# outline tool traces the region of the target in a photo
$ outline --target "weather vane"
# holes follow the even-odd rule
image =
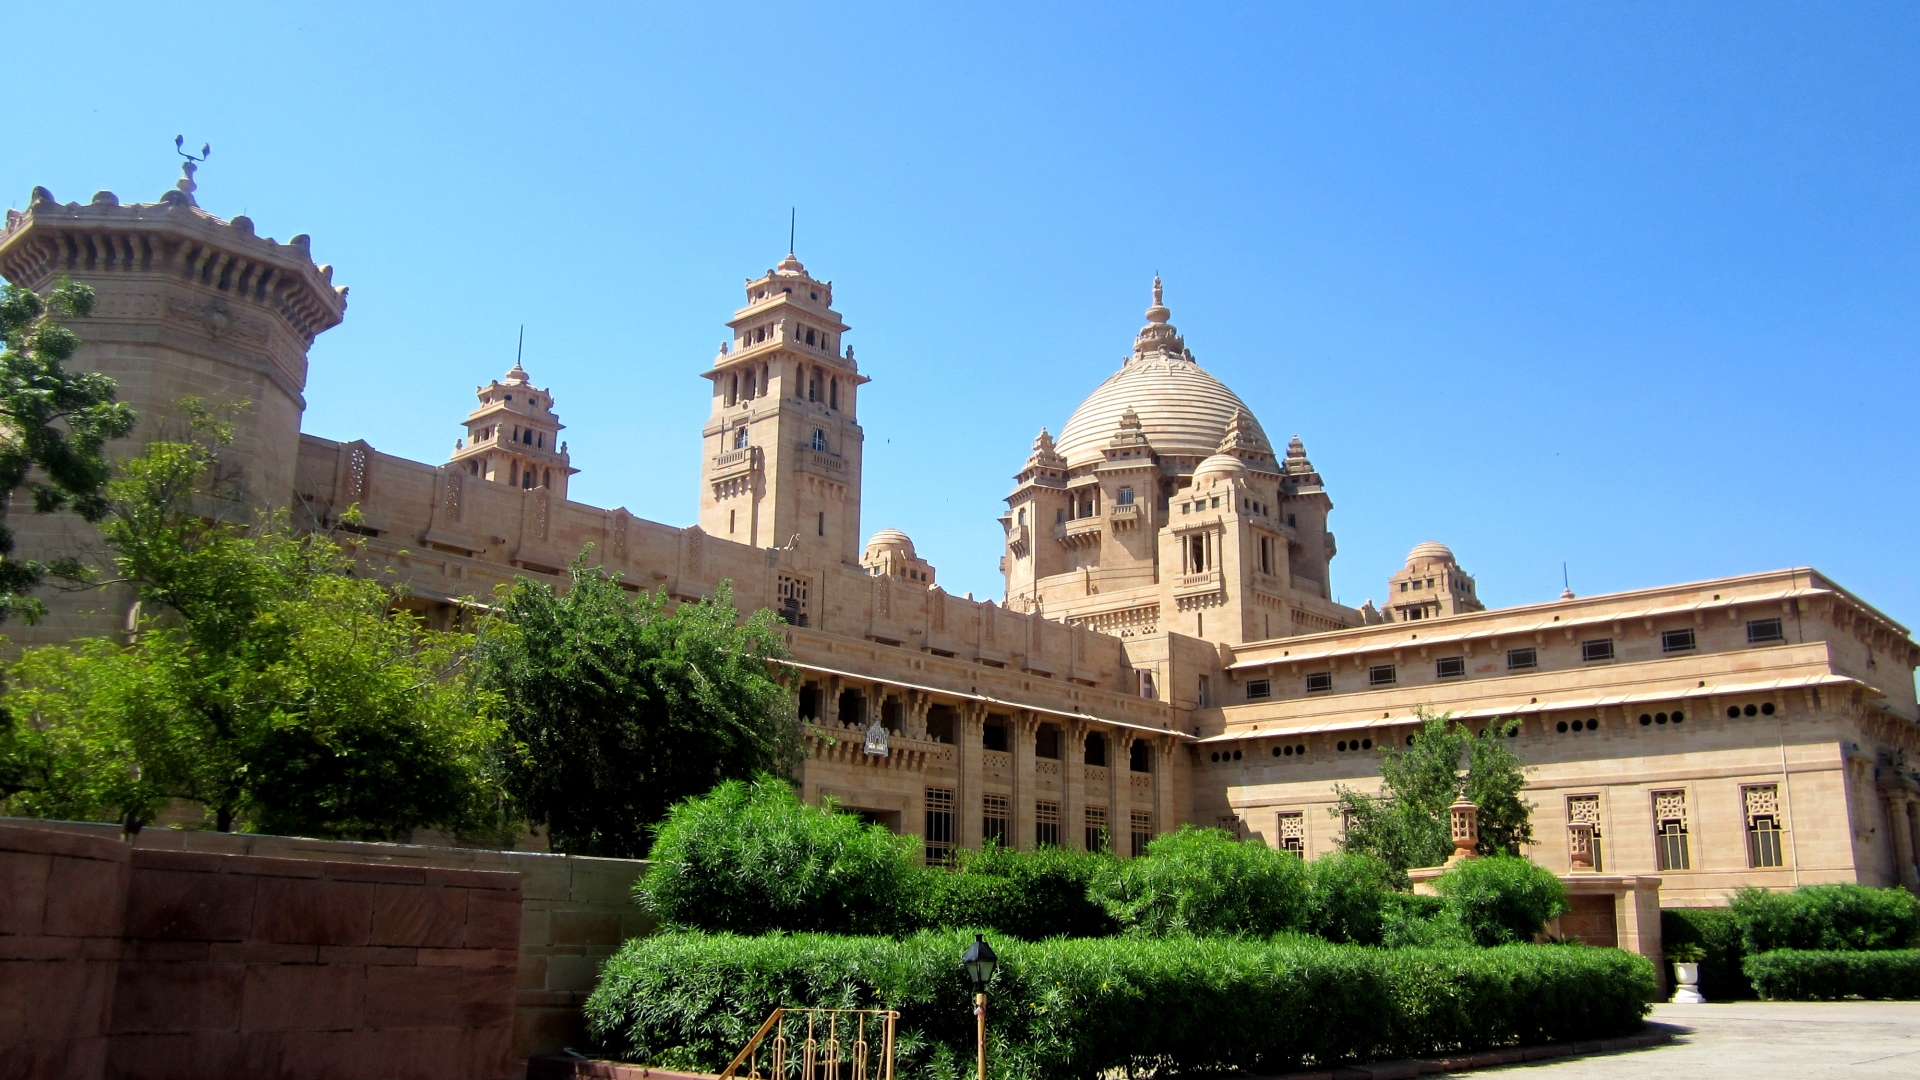
[[[204,143],[198,156],[183,149],[184,136],[178,134],[175,141],[176,151],[184,160],[182,167],[184,175],[176,186],[191,199],[192,192],[197,188],[193,178],[199,164],[205,162],[210,155],[210,144]]]

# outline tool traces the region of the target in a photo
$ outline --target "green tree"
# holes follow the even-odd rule
[[[1448,808],[1462,792],[1477,805],[1481,854],[1518,854],[1520,845],[1531,843],[1530,805],[1521,798],[1525,768],[1506,742],[1519,723],[1496,719],[1477,735],[1448,714],[1434,716],[1420,712],[1421,728],[1409,747],[1382,750],[1383,793],[1373,796],[1336,784],[1337,803],[1332,812],[1347,819],[1341,850],[1371,854],[1400,874],[1411,868],[1441,864],[1452,853]]]
[[[198,440],[154,443],[108,487],[113,512],[101,525],[122,577],[139,595],[143,616],[132,644],[95,640],[31,651],[16,665],[0,759],[9,763],[11,804],[23,811],[118,819],[134,832],[169,798],[206,805],[219,828],[375,839],[402,838],[417,827],[478,828],[496,819],[501,801],[490,764],[499,733],[492,700],[463,674],[471,637],[429,630],[411,613],[393,610],[394,592],[377,580],[353,576],[354,557],[327,536],[295,533],[281,514],[241,524],[220,513],[206,480],[230,431],[190,401]]]
[[[62,321],[87,317],[95,303],[92,290],[62,277],[47,297],[12,285],[0,286],[0,483],[0,506],[23,486],[30,492],[35,513],[48,513],[69,507],[89,522],[98,522],[108,510],[103,491],[110,472],[103,445],[132,431],[136,417],[126,405],[116,402],[115,382],[100,373],[70,373],[63,366],[82,342]],[[27,594],[47,580],[83,581],[89,571],[69,556],[45,563],[13,557],[15,537],[0,514],[0,621],[16,613],[31,623],[44,615],[44,604]]]
[[[530,822],[548,827],[551,843],[566,852],[626,857],[645,855],[648,831],[675,804],[730,779],[748,779],[763,771],[788,776],[799,759],[799,729],[791,693],[777,661],[787,656],[779,622],[765,609],[741,622],[727,582],[708,598],[673,606],[664,591],[631,595],[619,581],[587,566],[590,548],[572,562],[567,592],[522,578],[503,591],[497,612],[482,623],[476,659],[480,684],[501,698],[507,733],[504,770],[506,787]]]

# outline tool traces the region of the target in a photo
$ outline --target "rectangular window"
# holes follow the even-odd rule
[[[1209,676],[1199,675],[1197,681],[1197,708],[1207,708],[1210,703],[1209,697],[1210,683]]]
[[[1464,676],[1466,672],[1463,656],[1439,658],[1436,662],[1436,678],[1448,678]]]
[[[1523,670],[1538,667],[1536,648],[1530,647],[1511,649],[1507,650],[1507,670]]]
[[[1663,652],[1668,653],[1687,651],[1695,649],[1695,631],[1691,628],[1664,630],[1661,635]]]
[[[1392,664],[1374,665],[1369,668],[1369,684],[1374,686],[1389,685],[1397,683],[1396,666]]]
[[[1008,796],[988,794],[983,796],[983,829],[982,834],[983,844],[998,844],[1002,846],[1009,846],[1011,830],[1010,823],[1010,805]]]
[[[1061,811],[1060,802],[1041,800],[1035,803],[1035,846],[1061,846]]]
[[[1746,818],[1749,867],[1754,868],[1783,867],[1783,858],[1778,791],[1778,785],[1752,785],[1742,789]]]
[[[1267,679],[1249,680],[1246,686],[1246,699],[1251,700],[1265,699],[1271,697],[1271,682]]]
[[[952,859],[955,839],[955,793],[953,789],[941,788],[926,788],[925,793],[926,804],[925,817],[925,861],[927,865],[944,865]]]
[[[1602,845],[1603,831],[1600,815],[1600,803],[1598,794],[1586,794],[1567,797],[1569,822],[1584,822],[1591,827],[1591,871],[1600,872],[1604,869]]]
[[[1767,619],[1751,620],[1746,623],[1747,639],[1750,644],[1781,642],[1785,640],[1781,618],[1769,618]]]
[[[777,596],[779,603],[778,616],[788,624],[801,627],[808,627],[808,580],[782,574],[777,577]]]
[[[983,749],[991,751],[1004,752],[1008,750],[1007,728],[1004,723],[990,720],[983,725],[982,732],[983,737],[982,741]]]
[[[1304,855],[1304,814],[1300,812],[1280,812],[1278,816],[1278,846],[1280,850],[1292,852],[1299,855]]]
[[[1309,673],[1305,679],[1305,688],[1308,693],[1326,692],[1332,690],[1332,674],[1329,672]]]
[[[1607,661],[1614,659],[1614,650],[1612,638],[1582,641],[1582,660],[1586,662]]]
[[[1652,793],[1656,831],[1657,865],[1661,871],[1689,870],[1690,866],[1687,811],[1684,791],[1657,791]]]
[[[1134,857],[1144,856],[1153,837],[1153,814],[1149,811],[1136,810],[1131,812],[1131,852]]]
[[[1090,806],[1085,807],[1085,847],[1088,852],[1108,851],[1110,846],[1108,810],[1105,806]]]

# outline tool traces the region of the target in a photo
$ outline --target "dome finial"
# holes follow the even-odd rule
[[[1163,289],[1160,277],[1156,273],[1153,282],[1152,292],[1153,304],[1145,313],[1149,324],[1161,325],[1167,323],[1170,317],[1170,310],[1163,304]]]

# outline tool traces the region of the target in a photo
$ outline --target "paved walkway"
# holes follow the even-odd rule
[[[1488,1070],[1461,1076],[1509,1076],[1543,1080],[1703,1080],[1725,1076],[1737,1080],[1824,1080],[1828,1078],[1912,1080],[1920,1075],[1920,1002],[1850,1002],[1836,1003],[1747,1002],[1685,1006],[1658,1004],[1649,1020],[1676,1033],[1674,1043],[1644,1050]]]

